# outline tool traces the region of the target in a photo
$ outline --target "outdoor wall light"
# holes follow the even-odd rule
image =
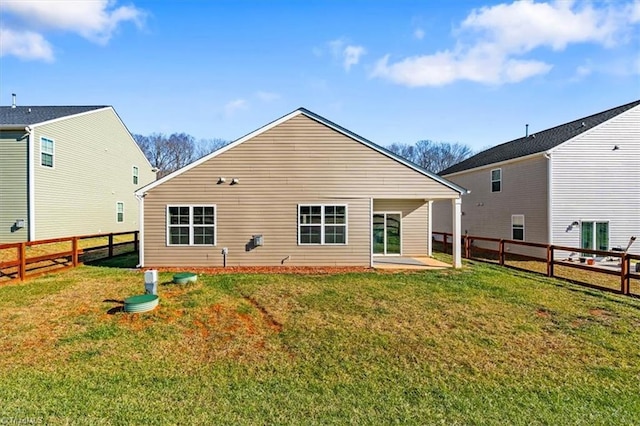
[[[572,222],[571,226],[573,227],[574,226],[579,226],[579,222],[577,221],[573,221],[575,222]]]
[[[216,183],[221,184],[226,182],[226,179],[223,177],[219,177],[218,180],[218,182]]]
[[[24,228],[25,223],[24,219],[16,219],[15,224],[15,228],[19,229]]]
[[[620,149],[621,148],[617,145],[614,145],[613,149],[611,150],[615,151]]]
[[[231,185],[234,185],[239,183],[239,179],[237,178],[232,178],[231,183]]]

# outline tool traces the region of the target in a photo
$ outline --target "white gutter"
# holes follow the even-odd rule
[[[139,240],[139,262],[137,266],[139,268],[144,267],[144,194],[140,195],[136,193],[135,196],[137,198],[139,205],[139,236],[138,234]]]
[[[550,150],[544,153],[544,156],[547,160],[547,244],[553,244],[553,215],[552,217],[553,210],[552,206],[553,198],[553,164]]]
[[[374,202],[373,198],[370,198],[369,218],[370,222],[369,224],[370,226],[369,232],[370,244],[370,267],[373,268],[374,261],[373,254],[373,216]]]
[[[36,235],[35,231],[36,227],[35,202],[35,163],[36,159],[34,157],[34,130],[31,126],[26,126],[24,131],[28,132],[27,148],[28,152],[28,171],[27,169],[28,177],[28,241],[36,241]]]

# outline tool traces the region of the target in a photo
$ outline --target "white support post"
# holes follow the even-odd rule
[[[433,217],[432,213],[433,201],[429,199],[428,204],[428,216],[427,221],[428,219],[427,240],[427,254],[430,258],[432,255],[433,247],[432,224],[432,217]]]
[[[453,236],[452,246],[453,264],[454,268],[461,268],[462,264],[461,259],[461,204],[462,201],[461,198],[457,198],[452,200],[452,222],[453,228],[452,232]]]

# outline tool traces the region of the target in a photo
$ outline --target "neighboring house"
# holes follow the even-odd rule
[[[462,188],[409,162],[355,134],[305,109],[301,108],[255,131],[136,192],[141,201],[142,229],[140,260],[142,266],[208,266],[213,267],[226,266],[305,265],[331,266],[350,265],[372,266],[374,256],[427,256],[430,249],[430,205],[433,200],[449,200],[459,211]],[[453,222],[459,228],[459,213]],[[460,266],[459,252],[454,264]]]
[[[135,230],[139,228],[138,203],[134,194],[135,190],[155,180],[155,172],[112,107],[107,106],[17,106],[0,107],[0,243],[28,241],[79,235]]]
[[[462,230],[470,235],[482,236],[602,250],[626,248],[632,236],[640,236],[640,100],[542,131],[488,149],[443,171],[440,175],[468,189],[471,193],[463,197]],[[434,231],[450,231],[450,225],[445,221],[435,221]],[[435,205],[434,218],[448,212],[449,206]],[[640,254],[640,244],[637,240],[629,252]]]

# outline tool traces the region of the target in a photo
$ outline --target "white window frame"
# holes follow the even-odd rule
[[[124,223],[125,221],[125,207],[124,202],[120,201],[117,201],[116,204],[116,222],[119,223]],[[119,216],[120,212],[122,215],[122,220],[119,220]],[[119,207],[122,206],[122,210],[121,213]]]
[[[580,228],[579,226],[580,234],[580,238],[579,245],[582,249],[582,241],[583,223],[591,223],[593,227],[593,235],[591,243],[592,243],[593,250],[601,250],[597,246],[597,224],[603,223],[607,223],[607,243],[608,247],[603,251],[609,251],[611,248],[611,221],[609,220],[587,219],[589,220],[580,220]]]
[[[138,185],[139,179],[139,169],[136,165],[132,166],[132,181],[134,185]]]
[[[497,169],[492,169],[490,172],[490,189],[492,193],[497,193],[502,192],[502,169],[500,168],[495,168]],[[494,191],[493,186],[494,182],[498,182],[500,186],[499,190],[498,191]],[[499,178],[496,180],[494,180],[493,175],[494,170],[495,171],[499,172]]]
[[[321,245],[338,246],[343,246],[348,245],[348,204],[318,203],[305,203],[303,204],[298,204],[297,209],[297,225],[298,245],[305,246],[317,246]],[[304,224],[300,222],[301,210],[302,207],[321,207],[321,224]],[[325,223],[325,212],[326,207],[344,207],[345,211],[345,224],[329,224]],[[327,226],[344,226],[345,232],[345,243],[329,243],[325,242],[325,230]],[[301,242],[301,226],[320,226],[321,243],[306,243]]]
[[[511,217],[511,240],[518,241],[525,241],[525,215],[523,214],[513,214]],[[516,218],[517,217],[521,217],[522,219],[522,223],[521,227],[522,231],[522,239],[515,239],[513,234],[516,226],[514,222],[514,218]],[[520,226],[519,223],[517,226]]]
[[[50,138],[44,137],[40,137],[40,166],[45,167],[51,169],[55,168],[55,140]],[[43,154],[50,155],[51,157],[51,166],[43,164]],[[43,149],[44,147],[44,141],[51,142],[51,152],[47,152]]]
[[[215,247],[217,244],[217,230],[218,226],[217,215],[217,205],[213,204],[172,204],[166,206],[166,245],[174,247]],[[193,212],[195,207],[210,208],[214,208],[214,225],[193,224]],[[181,208],[185,207],[189,209],[189,225],[171,225],[169,218],[170,218],[169,209],[174,207]],[[213,244],[194,244],[194,227],[204,227],[213,227]],[[185,227],[189,229],[189,244],[172,244],[170,241],[170,227]]]

